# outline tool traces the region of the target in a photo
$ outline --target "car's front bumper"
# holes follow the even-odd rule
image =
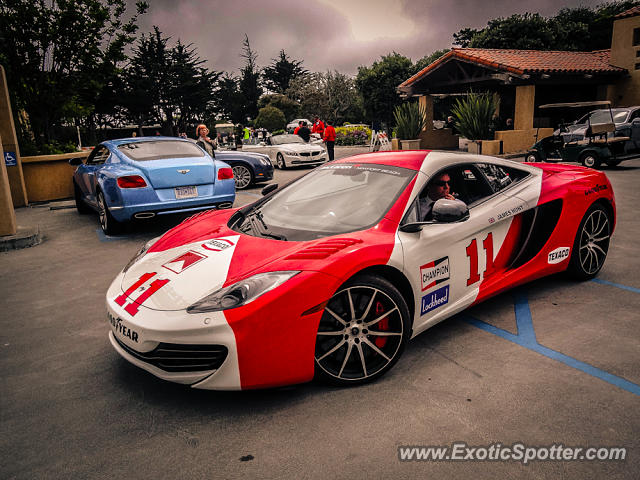
[[[106,300],[107,314],[111,329],[109,336],[114,349],[126,360],[162,379],[203,389],[232,390],[269,387],[306,382],[313,378],[315,342],[318,325],[324,309],[318,307],[330,297],[338,286],[338,279],[318,272],[302,272],[276,289],[266,293],[248,305],[220,312],[189,314],[185,310],[159,311],[140,306],[134,317],[124,309],[132,300],[128,299],[122,307],[114,301],[121,294],[122,273],[115,279],[108,291]],[[202,371],[168,371],[142,358],[135,353],[150,354],[162,343],[168,344],[224,346],[227,350],[226,358],[218,368]]]

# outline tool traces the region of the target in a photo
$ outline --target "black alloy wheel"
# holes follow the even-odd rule
[[[242,165],[236,165],[232,167],[236,188],[239,190],[248,188],[251,184],[253,180],[252,172],[246,166]]]
[[[573,277],[579,280],[587,280],[595,277],[603,266],[607,256],[610,240],[612,224],[607,212],[601,204],[595,204],[588,209],[583,218],[578,229],[574,243],[569,266],[568,271]]]
[[[104,195],[102,191],[98,191],[97,199],[99,219],[102,230],[105,235],[113,235],[119,233],[121,230],[121,225],[118,221],[114,219],[109,210],[105,200]]]
[[[320,321],[315,348],[316,378],[335,385],[345,386],[362,384],[376,379],[392,368],[401,355],[410,336],[410,326],[409,313],[405,300],[397,289],[386,279],[362,274],[349,281],[336,292],[327,303]]]

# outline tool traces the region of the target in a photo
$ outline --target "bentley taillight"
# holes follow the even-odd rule
[[[141,176],[137,175],[130,176],[125,176],[117,178],[117,183],[120,188],[142,188],[147,186],[146,182]]]
[[[232,168],[228,168],[224,167],[226,168],[219,168],[218,171],[218,180],[230,179],[233,178],[233,172]]]

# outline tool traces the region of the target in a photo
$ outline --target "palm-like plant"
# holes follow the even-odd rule
[[[456,120],[456,127],[463,136],[471,140],[485,140],[493,138],[491,129],[493,121],[493,116],[496,110],[496,103],[493,95],[488,93],[477,93],[471,92],[464,98],[458,99],[452,110],[453,115]]]
[[[426,108],[420,105],[416,102],[407,102],[396,107],[394,111],[394,117],[396,124],[396,130],[397,138],[409,140],[410,139],[418,139],[420,133],[426,126]]]

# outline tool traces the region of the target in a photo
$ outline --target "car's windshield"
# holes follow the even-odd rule
[[[297,135],[287,134],[282,135],[271,136],[271,143],[274,145],[278,145],[294,143],[306,143],[302,138]]]
[[[153,141],[142,141],[127,143],[118,146],[118,150],[133,160],[138,161],[146,161],[170,158],[204,157],[205,152],[193,142],[183,141],[173,141],[169,140],[157,141]]]
[[[262,236],[293,240],[310,240],[326,236],[362,230],[378,223],[397,199],[416,172],[405,168],[372,164],[330,164],[318,168],[256,206],[245,211],[245,215],[230,225],[235,230],[255,236]],[[258,222],[253,218],[257,214]]]
[[[611,117],[613,114],[613,120],[615,124],[620,124],[625,122],[628,115],[628,110],[612,109],[611,114],[608,109],[604,109],[602,110],[598,110],[591,112],[579,119],[576,123],[579,124],[586,124],[588,118],[591,124],[611,123]]]

